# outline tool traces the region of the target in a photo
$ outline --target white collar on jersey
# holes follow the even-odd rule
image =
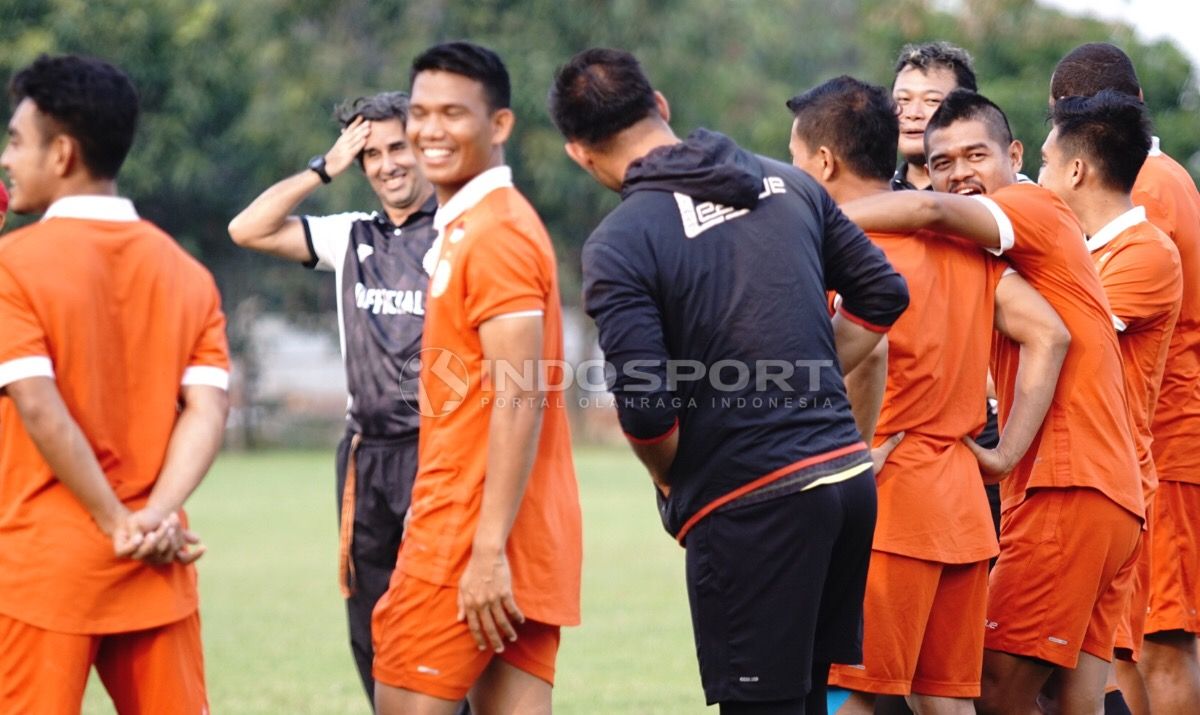
[[[1090,252],[1094,252],[1102,248],[1124,231],[1136,225],[1147,221],[1146,209],[1140,205],[1135,207],[1115,218],[1086,240],[1087,247]]]
[[[513,186],[511,168],[504,164],[487,170],[477,175],[464,185],[443,205],[439,207],[434,217],[434,227],[439,233],[450,223],[481,201],[494,190]]]
[[[44,214],[42,220],[54,218],[68,218],[120,222],[138,221],[139,217],[132,202],[127,198],[112,196],[90,195],[73,195],[60,198],[51,204]]]
[[[1162,154],[1160,143],[1160,138],[1156,136],[1152,136],[1152,145],[1149,151],[1149,156],[1158,156]]]

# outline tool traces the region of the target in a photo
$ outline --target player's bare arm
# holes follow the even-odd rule
[[[887,368],[888,342],[885,334],[870,352],[853,369],[846,372],[844,378],[852,412],[862,438],[868,445],[872,445],[887,382]],[[880,446],[871,449],[874,471],[878,473],[888,457],[904,437],[904,432],[889,436]],[[870,335],[857,335],[852,338],[844,338],[848,344],[861,338],[864,344],[874,336],[878,338],[879,334],[857,326],[838,315],[835,320],[849,325]],[[835,323],[835,340],[838,344],[840,358],[842,342],[838,342],[838,329]],[[847,345],[849,352],[856,352],[859,348],[858,344],[851,348]],[[852,359],[854,354],[842,360]]]
[[[1016,273],[1008,273],[998,284],[995,297],[995,329],[1020,345],[1019,362],[1012,406],[996,449],[983,449],[969,437],[964,439],[978,459],[986,480],[1001,477],[1008,472],[1022,459],[1040,428],[1054,395],[1060,370],[1071,340],[1070,333],[1050,304],[1031,286]]]
[[[466,569],[459,583],[459,620],[465,620],[480,649],[490,648],[497,652],[504,651],[504,641],[517,639],[514,624],[524,622],[524,617],[514,599],[506,548],[508,537],[520,506],[532,467],[541,428],[543,392],[529,380],[500,378],[501,372],[493,369],[494,391],[487,446],[487,462],[480,515]],[[490,365],[506,365],[527,376],[540,359],[543,343],[543,315],[494,318],[480,325],[479,336],[485,362]]]
[[[885,335],[866,358],[854,369],[845,373],[844,379],[854,418],[863,440],[870,444],[873,439],[886,386],[887,378],[888,341]]]
[[[300,203],[323,183],[316,172],[307,169],[273,185],[261,194],[229,223],[228,230],[233,241],[239,246],[293,261],[302,263],[312,259],[301,222],[293,213]],[[332,179],[351,166],[363,150],[370,132],[370,123],[358,117],[346,128],[325,155],[325,171]]]
[[[184,385],[180,394],[182,407],[169,441],[162,469],[145,506],[128,517],[137,525],[178,522],[177,513],[207,473],[220,449],[229,407],[228,393],[223,389],[206,385]],[[179,527],[150,546],[140,546],[133,556],[158,561],[177,559],[186,563],[194,561],[204,553],[204,547],[193,533]]]
[[[845,214],[865,231],[909,233],[927,229],[962,237],[978,244],[982,247],[995,249],[1001,247],[1001,233],[996,219],[987,205],[971,197],[925,191],[917,192],[902,192],[882,193],[844,203],[840,207]]]
[[[67,408],[53,379],[45,377],[31,377],[8,384],[4,390],[14,403],[26,430],[56,477],[70,489],[105,535],[113,539],[115,552],[120,556],[130,556],[141,543],[140,534],[130,534],[121,529],[129,512],[117,497],[103,472],[87,439]]]

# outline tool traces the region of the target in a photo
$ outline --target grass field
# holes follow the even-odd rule
[[[336,587],[336,541],[332,448],[323,452],[225,453],[188,506],[193,524],[208,545],[209,553],[198,563],[208,685],[213,715],[326,715],[369,712],[349,655],[341,600]],[[584,625],[564,631],[555,696],[556,713],[694,713],[704,711],[682,575],[683,551],[661,530],[647,478],[627,450],[579,449],[576,454],[584,518]],[[114,712],[97,678],[90,683],[83,712],[98,715]]]

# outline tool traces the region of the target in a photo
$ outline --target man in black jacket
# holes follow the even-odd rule
[[[861,605],[876,508],[871,456],[853,416],[841,376],[867,356],[908,304],[905,282],[812,178],[788,165],[746,152],[721,134],[700,129],[681,142],[670,129],[668,102],[652,88],[635,58],[624,51],[593,49],[579,54],[557,72],[549,107],[573,160],[624,200],[590,236],[582,252],[586,309],[598,324],[602,349],[616,376],[612,387],[622,427],[657,487],[663,526],[687,548],[687,578],[702,679],[708,703],[719,702],[723,713],[820,713],[825,711],[825,682],[830,662],[857,663],[861,657]],[[842,304],[830,320],[827,291],[839,293]]]

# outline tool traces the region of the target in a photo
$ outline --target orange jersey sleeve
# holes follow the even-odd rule
[[[0,335],[4,336],[0,343],[0,388],[11,382],[35,375],[52,376],[49,363],[49,351],[46,335],[34,307],[30,303],[27,295],[3,263],[2,254],[0,254]]]
[[[495,230],[505,232],[505,237],[492,236],[474,243],[467,257],[465,268],[466,293],[465,297],[467,314],[470,326],[476,327],[491,318],[504,314],[528,311],[545,311],[549,287],[549,277],[546,273],[542,253],[533,236],[508,222],[499,222]]]

